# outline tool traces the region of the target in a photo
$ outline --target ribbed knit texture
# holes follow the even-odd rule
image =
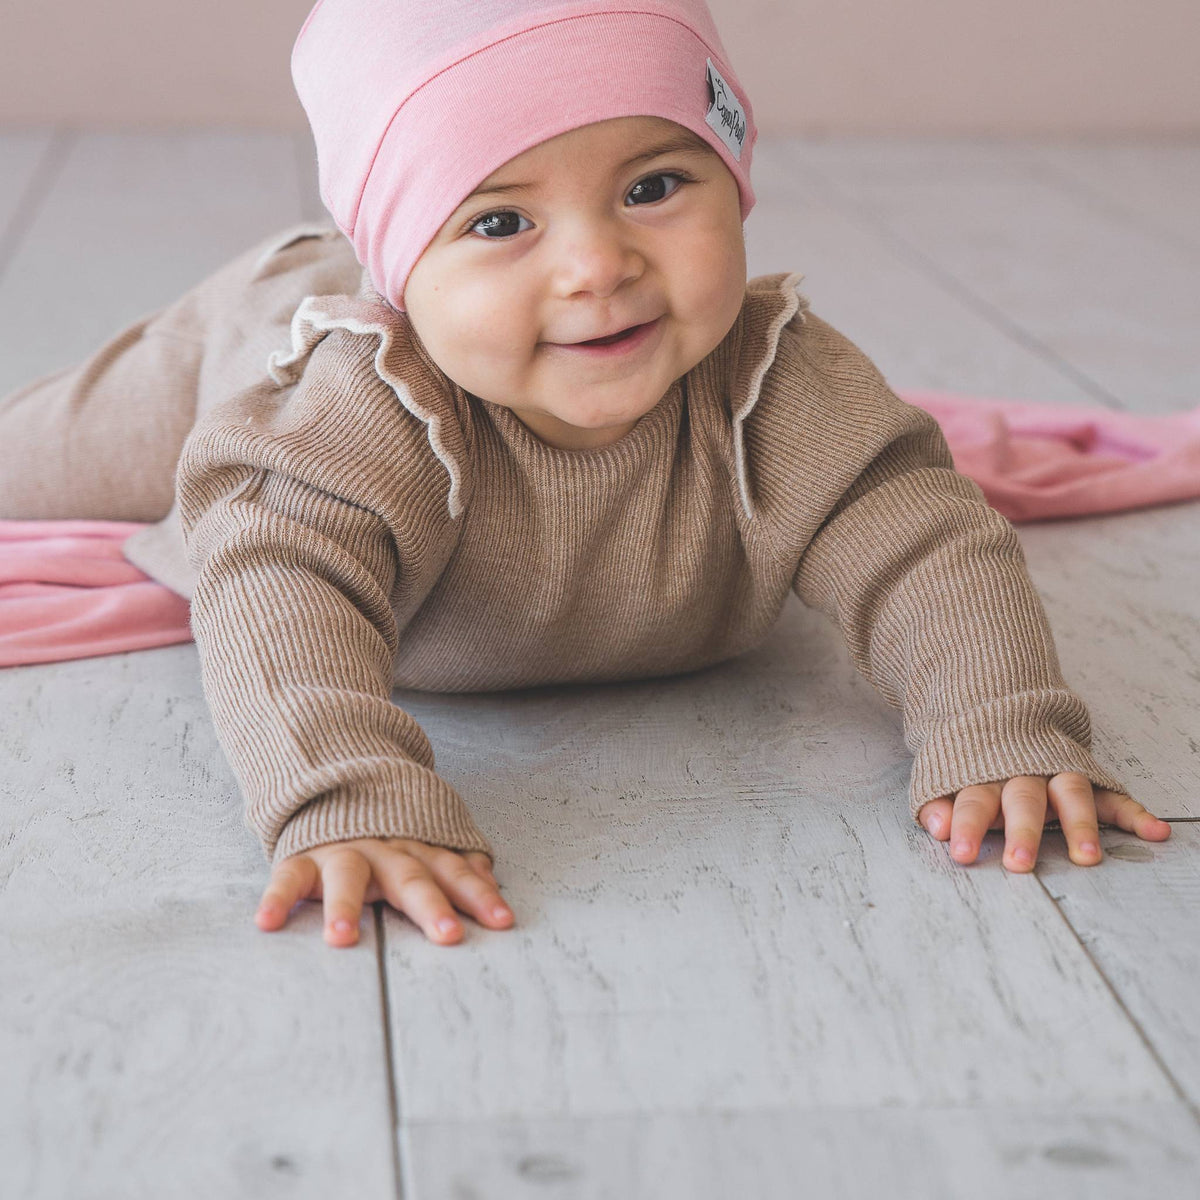
[[[465,394],[433,365],[403,316],[386,308],[365,281],[357,296],[315,297],[296,318],[290,354],[282,348],[260,381],[202,414],[184,446],[176,480],[188,561],[195,574],[191,616],[217,732],[247,797],[247,819],[275,859],[333,839],[400,835],[458,849],[491,850],[458,793],[436,774],[429,739],[389,697],[393,686],[455,692],[646,677],[695,669],[749,650],[768,636],[791,589],[839,623],[854,663],[902,717],[913,757],[910,808],[978,782],[1079,770],[1101,788],[1126,789],[1091,757],[1088,711],[1064,683],[1044,614],[1012,526],[985,503],[977,485],[957,473],[935,420],[896,398],[870,360],[797,297],[795,275],[756,279],[728,337],[622,439],[608,448],[565,452],[540,442],[510,411]]]

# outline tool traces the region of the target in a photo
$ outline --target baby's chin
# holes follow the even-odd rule
[[[543,441],[562,449],[588,449],[607,445],[625,436],[641,418],[654,409],[662,397],[639,404],[604,405],[581,407],[558,403],[535,405],[512,403],[500,403]]]
[[[626,406],[618,411],[590,412],[580,412],[562,408],[538,411],[532,415],[539,416],[543,424],[550,426],[560,426],[565,431],[575,430],[584,433],[599,433],[616,430],[635,422],[656,406],[657,402],[637,407]]]
[[[630,397],[628,393],[616,397],[607,403],[602,400],[588,405],[577,395],[574,403],[558,403],[546,406],[545,411],[565,425],[579,430],[597,432],[617,429],[635,422],[654,409],[670,390],[669,384],[660,389],[656,388],[645,392],[637,397]]]

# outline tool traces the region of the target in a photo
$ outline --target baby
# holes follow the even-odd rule
[[[491,870],[491,849],[457,793],[437,775],[426,735],[390,698],[394,686],[453,692],[645,677],[700,669],[761,644],[792,591],[839,623],[855,665],[902,715],[913,762],[909,799],[914,817],[962,863],[974,862],[987,829],[1004,827],[1008,870],[1032,870],[1046,819],[1060,819],[1072,862],[1099,862],[1098,820],[1158,841],[1170,832],[1091,757],[1088,711],[1067,687],[1014,530],[953,465],[934,419],[899,400],[855,345],[811,312],[790,273],[747,280],[742,225],[752,207],[753,114],[702,0],[562,4],[541,0],[323,0],[296,41],[293,72],[316,138],[323,197],[338,227],[291,231],[235,261],[165,311],[129,329],[82,366],[38,382],[0,403],[0,434],[13,456],[0,497],[4,516],[98,516],[158,522],[126,543],[128,558],[188,598],[213,720],[273,869],[256,918],[262,930],[280,929],[300,898],[323,899],[328,943],[354,944],[364,902],[384,899],[443,945],[463,938],[459,911],[496,930],[514,923]],[[106,476],[105,437],[138,466]]]

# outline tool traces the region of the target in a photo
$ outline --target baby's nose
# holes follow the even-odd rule
[[[639,277],[646,267],[644,257],[632,240],[609,227],[598,224],[573,231],[570,237],[565,237],[557,252],[555,269],[557,289],[561,295],[568,296],[584,291],[604,298],[615,292],[626,283]]]

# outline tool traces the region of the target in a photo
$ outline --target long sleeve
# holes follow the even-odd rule
[[[797,571],[793,588],[805,603],[822,610],[840,625],[854,663],[890,704],[903,710],[905,742],[914,756],[909,797],[914,817],[924,802],[977,783],[1075,770],[1100,787],[1126,790],[1092,758],[1090,719],[1084,703],[1066,687],[1042,604],[1026,570],[1022,548],[1011,524],[986,503],[976,483],[953,471],[940,428],[923,413],[895,436],[860,475],[811,544]]]
[[[810,312],[785,329],[771,385],[800,392],[802,412],[790,423],[770,425],[769,433],[810,446],[806,496],[797,500],[796,475],[768,464],[765,475],[777,474],[767,490],[793,496],[785,506],[820,524],[795,523],[792,553],[800,555],[791,586],[803,602],[826,613],[840,627],[854,664],[890,705],[902,709],[905,741],[913,755],[909,800],[914,816],[924,802],[978,783],[1072,771],[1086,775],[1097,786],[1124,791],[1124,786],[1092,757],[1089,711],[1064,681],[1042,603],[1028,574],[1021,544],[1011,524],[987,504],[977,484],[955,471],[944,436],[930,415],[897,399],[872,363],[847,340]],[[773,464],[792,462],[801,451],[783,454],[777,439]]]
[[[359,453],[367,391],[380,387],[368,361],[347,384],[349,393],[334,404],[329,388],[304,381],[289,393],[265,383],[196,427],[185,446],[176,479],[188,557],[198,576],[191,609],[205,690],[219,739],[244,792],[247,824],[258,833],[268,858],[278,859],[322,843],[359,837],[407,837],[460,850],[491,850],[456,791],[435,773],[431,744],[416,722],[389,699],[399,630],[390,599],[398,586],[408,586],[393,519],[368,501],[383,487],[381,471],[403,476],[404,458],[380,458],[379,447],[404,439],[379,422],[371,423],[371,445]],[[324,358],[362,359],[347,335],[336,334]],[[406,416],[393,402],[390,420],[402,422]]]

